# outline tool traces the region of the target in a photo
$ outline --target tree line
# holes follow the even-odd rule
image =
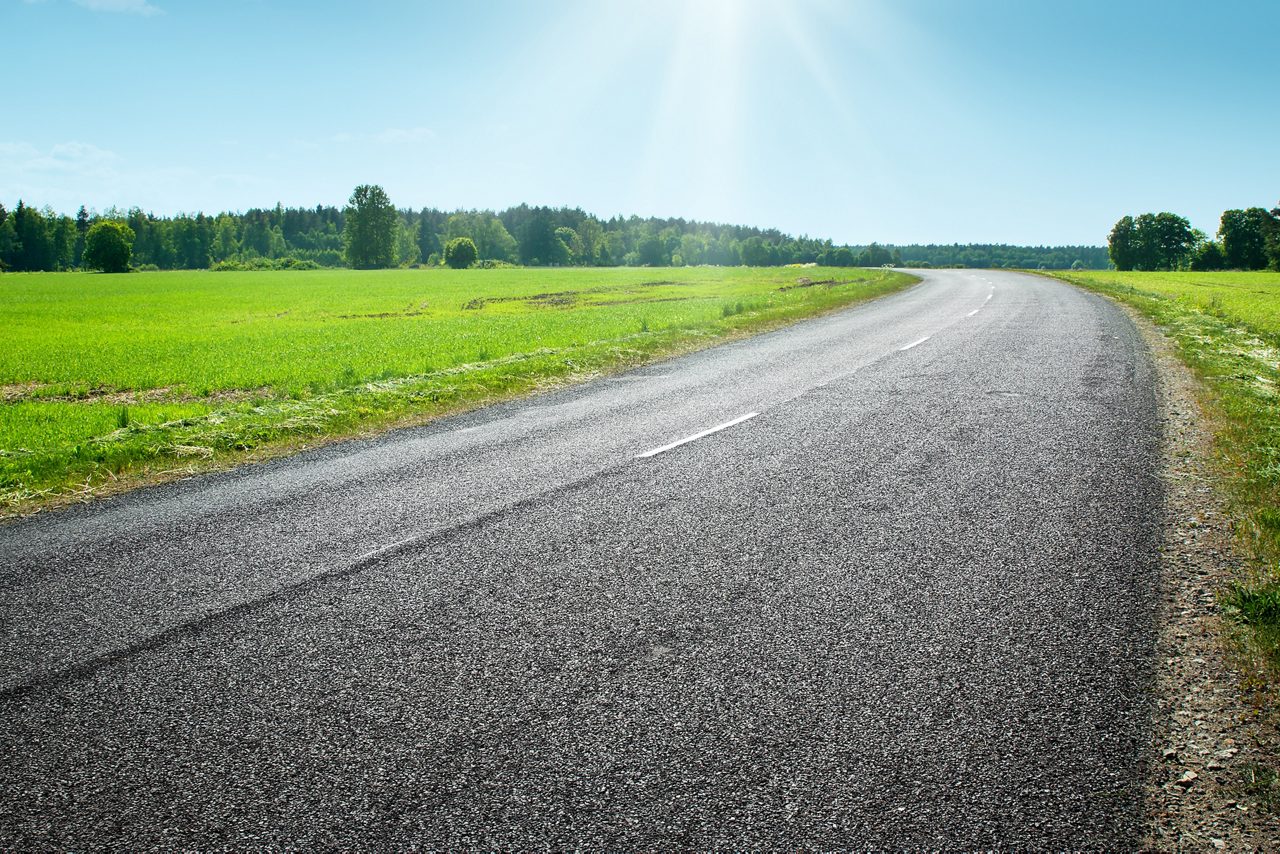
[[[252,269],[338,267],[372,268],[451,264],[551,266],[773,266],[814,263],[826,266],[1107,267],[1106,250],[1100,247],[1025,247],[1001,245],[835,245],[832,240],[784,234],[778,230],[673,218],[620,216],[603,219],[579,209],[521,205],[503,210],[396,209],[381,186],[358,186],[345,207],[286,208],[281,205],[208,215],[201,213],[162,217],[137,209],[91,212],[82,206],[74,217],[19,203],[10,211],[0,204],[0,270],[45,271],[85,269],[89,231],[102,223],[119,223],[99,240],[119,257],[119,243],[127,244],[126,265],[141,269]]]
[[[1081,245],[1055,246],[1025,246],[1001,244],[951,244],[947,245],[910,245],[887,248],[900,253],[906,267],[942,267],[1044,269],[1107,269],[1110,265],[1106,247]]]
[[[1215,240],[1198,229],[1193,229],[1186,218],[1167,212],[1123,216],[1114,226],[1108,238],[1109,257],[1117,270],[1162,271],[1180,270],[1203,271],[1226,270],[1280,270],[1280,205],[1270,210],[1259,207],[1224,211]]]

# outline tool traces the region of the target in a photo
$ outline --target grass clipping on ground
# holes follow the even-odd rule
[[[1213,421],[1217,459],[1245,551],[1254,560],[1247,573],[1221,595],[1224,614],[1240,629],[1235,637],[1245,658],[1245,675],[1250,687],[1261,689],[1273,698],[1280,687],[1280,395],[1280,273],[1072,273],[1055,274],[1061,279],[1102,293],[1135,307],[1158,323],[1176,343],[1181,357],[1205,383],[1211,395],[1206,405]]]
[[[0,277],[0,323],[13,333],[0,358],[0,515],[15,515],[50,505],[271,456],[334,438],[366,434],[625,369],[888,294],[917,280],[888,270],[804,268],[578,269],[430,270],[215,273],[200,271],[106,275],[74,274],[6,274]]]

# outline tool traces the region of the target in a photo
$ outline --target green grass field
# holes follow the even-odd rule
[[[1074,272],[1055,275],[1121,300],[1149,315],[1174,338],[1185,361],[1204,379],[1210,390],[1217,429],[1217,450],[1227,486],[1241,520],[1240,536],[1257,563],[1235,589],[1224,592],[1225,611],[1250,630],[1244,637],[1246,645],[1269,672],[1265,678],[1272,685],[1280,685],[1280,393],[1280,273],[1158,273]]]
[[[70,495],[238,461],[325,437],[382,428],[641,363],[891,292],[914,280],[885,270],[768,268],[570,269],[213,272],[6,274],[0,277],[0,328],[5,329],[0,370],[0,511],[18,512]]]

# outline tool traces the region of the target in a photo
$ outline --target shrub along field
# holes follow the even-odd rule
[[[1257,562],[1252,576],[1224,594],[1223,603],[1228,614],[1249,630],[1244,639],[1270,670],[1268,682],[1280,685],[1280,272],[1216,273],[1071,272],[1057,276],[1119,299],[1148,314],[1174,338],[1185,361],[1205,380],[1212,393],[1218,424],[1218,453],[1228,487],[1243,521],[1239,533]]]
[[[0,328],[5,329],[5,347],[0,348],[0,513],[19,512],[58,500],[270,454],[321,438],[409,423],[551,385],[620,369],[892,292],[915,280],[878,268],[671,268],[210,272],[156,272],[111,276],[78,272],[0,275]]]

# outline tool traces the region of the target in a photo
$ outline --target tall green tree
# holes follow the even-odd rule
[[[1266,239],[1271,217],[1268,211],[1258,206],[1250,209],[1225,211],[1222,215],[1218,234],[1222,242],[1222,250],[1228,268],[1247,270],[1264,269],[1268,264]]]
[[[175,265],[185,269],[197,269],[206,268],[211,264],[213,235],[211,222],[202,213],[195,217],[179,216],[172,221],[172,239],[175,255]]]
[[[1280,272],[1280,204],[1271,210],[1266,235],[1266,250],[1270,269]]]
[[[574,264],[579,263],[579,259],[582,253],[582,243],[576,231],[568,226],[560,226],[555,231],[556,236],[567,249],[567,263]]]
[[[1189,263],[1194,248],[1203,236],[1196,233],[1185,218],[1168,212],[1140,214],[1137,218],[1126,216],[1116,223],[1109,238],[1109,250],[1112,261],[1119,270],[1138,270],[1142,271],[1175,270],[1185,266]]]
[[[349,265],[358,269],[385,268],[393,266],[395,259],[395,243],[398,215],[385,191],[378,185],[359,185],[354,191],[344,212],[346,224],[344,235],[346,259]]]
[[[769,261],[769,254],[768,247],[762,237],[756,235],[748,238],[742,242],[741,250],[742,264],[749,266],[766,266]]]
[[[585,217],[577,230],[578,239],[581,247],[577,262],[583,265],[589,266],[596,264],[599,258],[599,252],[603,239],[604,232],[600,222],[593,217]]]
[[[3,204],[0,204],[0,271],[12,269],[16,261],[20,245],[17,238],[12,216],[9,215]]]
[[[223,214],[219,215],[213,228],[213,236],[211,252],[214,261],[219,262],[232,258],[239,250],[240,245],[237,233],[236,220],[231,214]]]
[[[1134,242],[1134,269],[1141,271],[1151,271],[1160,269],[1160,255],[1155,239],[1157,227],[1154,213],[1142,213],[1135,218]]]
[[[26,205],[20,199],[11,216],[18,245],[12,266],[14,270],[25,271],[54,271],[57,267],[56,251],[47,219],[36,209]]]
[[[424,207],[419,214],[419,246],[421,259],[425,261],[434,256],[441,257],[443,253],[443,237],[447,215],[442,211]]]
[[[1156,264],[1152,269],[1165,270],[1175,270],[1184,265],[1196,243],[1196,235],[1189,222],[1186,218],[1167,212],[1162,212],[1155,215],[1153,229],[1149,239],[1144,239],[1144,244],[1149,243],[1153,248]]]
[[[636,246],[636,251],[638,258],[638,263],[643,266],[656,267],[670,266],[671,256],[667,251],[666,243],[657,235],[650,234],[639,240]],[[751,238],[755,241],[760,238]]]
[[[51,209],[45,209],[45,220],[48,228],[54,269],[61,270],[71,269],[74,265],[75,244],[77,235],[74,220],[70,217],[58,215]]]
[[[1224,269],[1226,265],[1225,256],[1220,243],[1202,237],[1193,249],[1189,261],[1189,269],[1193,271],[1215,271]]]
[[[525,223],[519,241],[520,259],[522,263],[532,265],[562,265],[568,262],[568,249],[555,233],[556,225],[550,211],[544,208],[538,208],[533,210],[531,215]]]
[[[1118,271],[1133,271],[1137,258],[1137,239],[1135,219],[1129,215],[1125,215],[1115,224],[1108,238],[1108,247],[1110,259]]]
[[[409,222],[398,218],[396,228],[395,251],[395,263],[401,267],[407,267],[416,264],[420,258],[419,233],[420,223],[416,220]]]
[[[858,254],[856,266],[865,267],[881,267],[885,265],[894,263],[893,253],[885,247],[873,242]],[[973,266],[988,266],[985,264],[973,263]]]
[[[90,216],[85,206],[81,205],[75,217],[76,237],[73,253],[73,266],[77,268],[81,267],[87,233],[91,224]]]

